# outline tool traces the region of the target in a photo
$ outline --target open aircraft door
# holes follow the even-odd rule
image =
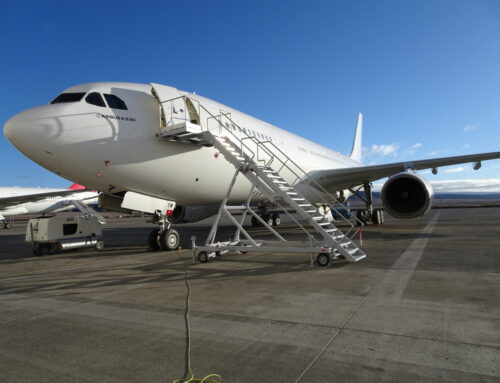
[[[184,126],[188,123],[199,124],[199,117],[191,101],[177,89],[172,87],[153,83],[151,83],[152,89],[152,93],[159,103],[160,131],[175,129],[179,127]]]

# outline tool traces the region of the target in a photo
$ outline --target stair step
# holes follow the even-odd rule
[[[351,256],[353,257],[355,262],[359,261],[360,260],[365,258],[366,256],[366,254],[364,253],[360,253],[362,254]]]

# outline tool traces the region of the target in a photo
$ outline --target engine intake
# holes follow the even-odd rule
[[[381,197],[385,210],[391,215],[397,218],[415,218],[425,215],[430,209],[432,205],[432,201],[433,191],[431,186],[425,178],[416,173],[406,172],[402,172],[391,177],[384,185],[381,192]]]

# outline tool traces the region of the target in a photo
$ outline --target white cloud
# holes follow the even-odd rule
[[[455,173],[462,172],[466,170],[464,167],[460,166],[461,167],[456,167],[448,169],[445,169],[444,172],[447,173]]]
[[[489,179],[484,179],[476,180],[472,179],[456,180],[430,181],[430,183],[433,189],[436,193],[475,193],[479,192],[488,193],[500,193],[500,178],[493,178]],[[379,193],[384,183],[375,183],[373,186],[374,191]]]
[[[480,123],[481,122],[478,122],[474,124],[470,124],[466,125],[463,129],[463,132],[470,132],[475,130],[479,127]]]
[[[500,193],[500,178],[490,178],[492,179],[471,180],[473,179],[457,180],[431,181],[431,184],[435,192],[479,192]]]
[[[418,142],[411,146],[411,149],[414,149],[422,147],[423,145],[422,143]]]
[[[471,145],[467,143],[468,144],[464,144],[462,148],[465,149],[471,148],[470,147]]]
[[[393,154],[393,155],[397,155],[398,145],[394,144],[385,145],[383,144],[381,145],[373,144],[371,148],[367,150],[366,155],[374,155],[385,156]]]

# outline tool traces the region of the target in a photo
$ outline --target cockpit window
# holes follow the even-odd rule
[[[90,104],[102,107],[104,107],[106,106],[104,101],[102,97],[99,93],[95,92],[91,92],[93,93],[90,93],[86,96],[85,101]]]
[[[127,110],[128,109],[124,101],[122,100],[118,97],[114,95],[108,94],[104,94],[104,96],[107,102],[109,107],[115,109]]]
[[[62,93],[54,99],[51,103],[52,104],[63,103],[74,102],[78,102],[82,99],[85,94],[86,93]]]

